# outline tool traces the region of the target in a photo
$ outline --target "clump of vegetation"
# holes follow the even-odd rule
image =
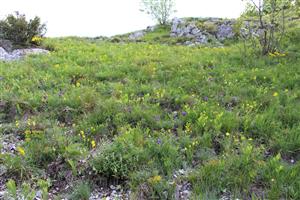
[[[74,188],[70,197],[70,199],[79,200],[88,200],[90,197],[91,193],[91,189],[89,184],[88,183],[80,182],[81,183],[77,183],[77,184]]]
[[[44,35],[46,31],[46,25],[41,23],[41,21],[39,17],[35,17],[35,18],[28,21],[25,15],[17,12],[15,14],[11,14],[9,15],[4,19],[0,21],[0,39],[6,39],[11,41],[14,45],[24,47],[34,45],[40,45],[42,38]]]
[[[262,55],[266,55],[269,53],[273,53],[280,50],[282,43],[282,41],[286,35],[286,22],[287,24],[286,13],[287,11],[292,5],[291,1],[279,0],[272,0],[264,1],[260,0],[257,2],[253,0],[249,0],[247,8],[245,12],[245,17],[248,21],[246,27],[247,32],[243,32],[243,36],[247,38],[248,41],[252,42],[252,47],[255,48],[257,41],[260,46],[260,50]],[[250,22],[252,21],[254,24],[249,23],[249,16],[251,17]]]
[[[215,34],[217,31],[218,27],[215,23],[211,22],[207,22],[209,21],[205,22],[204,22],[202,26],[203,29],[212,34]]]

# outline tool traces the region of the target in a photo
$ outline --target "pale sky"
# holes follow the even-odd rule
[[[47,25],[48,31],[46,36],[52,37],[63,36],[87,36],[91,37],[103,35],[104,36],[109,36],[126,33],[146,28],[149,25],[155,24],[151,17],[139,11],[140,7],[140,0],[0,0],[0,18],[4,17],[8,14],[17,11],[25,14],[29,18],[38,15]],[[176,9],[178,12],[173,16],[180,17],[220,17],[235,18],[239,16],[245,6],[242,0],[176,0]]]

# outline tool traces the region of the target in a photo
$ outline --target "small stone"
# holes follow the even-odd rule
[[[110,189],[114,190],[115,188],[115,186],[111,185],[110,184]]]
[[[42,197],[42,190],[41,192],[40,190],[36,192],[35,199],[41,199]]]
[[[294,161],[296,160],[292,159],[289,161],[293,164],[296,162]]]

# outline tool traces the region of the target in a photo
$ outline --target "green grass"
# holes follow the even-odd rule
[[[1,78],[1,141],[8,137],[19,138],[17,152],[1,154],[0,165],[6,169],[3,179],[14,179],[19,186],[29,183],[34,188],[38,179],[50,178],[52,188],[68,176],[70,181],[80,181],[84,183],[73,190],[77,198],[88,198],[90,190],[85,183],[91,184],[100,177],[121,181],[137,195],[146,184],[147,190],[143,196],[155,199],[174,198],[175,184],[169,183],[187,180],[192,184],[194,198],[220,197],[224,190],[229,191],[234,197],[260,199],[262,194],[268,199],[299,199],[300,177],[300,81],[299,38],[299,29],[295,28],[286,43],[290,47],[287,56],[278,58],[246,56],[239,51],[241,45],[237,44],[222,48],[172,46],[144,43],[119,44],[106,42],[91,42],[87,40],[74,38],[54,39],[47,39],[44,44],[52,47],[56,50],[45,56],[32,56],[22,61],[0,64]],[[164,30],[146,36],[146,40],[151,41],[158,37],[164,38]],[[174,172],[182,169],[188,169],[188,175],[173,179]]]

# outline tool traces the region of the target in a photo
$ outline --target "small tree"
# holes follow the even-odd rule
[[[0,39],[6,39],[11,41],[16,45],[23,46],[27,46],[34,43],[34,42],[33,38],[37,37],[41,37],[45,34],[46,28],[45,24],[41,24],[41,21],[39,17],[35,17],[35,18],[28,21],[27,22],[25,15],[23,14],[19,14],[17,11],[15,14],[11,14],[6,17],[5,19],[0,21]]]
[[[259,34],[253,34],[254,27],[250,27],[249,30],[250,39],[254,42],[254,37],[258,37],[259,42],[261,49],[262,54],[265,55],[270,52],[273,52],[280,47],[279,46],[281,40],[285,34],[285,11],[290,5],[290,1],[284,0],[264,0],[266,1],[260,0],[247,0],[249,4],[248,9],[252,15],[258,18],[258,29]]]
[[[141,11],[146,13],[152,16],[159,24],[164,25],[166,24],[171,15],[175,12],[174,7],[175,9],[175,0],[142,0],[142,7]]]

